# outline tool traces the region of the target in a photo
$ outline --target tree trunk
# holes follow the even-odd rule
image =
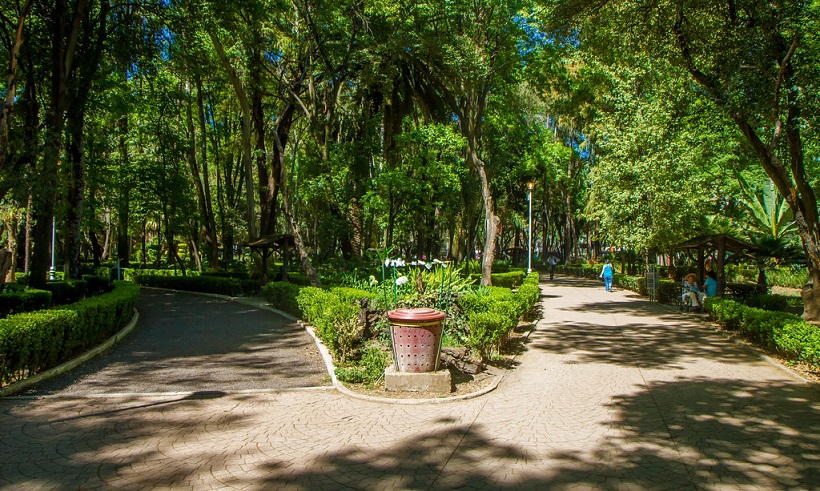
[[[282,199],[282,209],[289,226],[294,237],[294,243],[302,265],[303,269],[308,277],[312,286],[317,287],[321,286],[321,281],[315,268],[313,267],[303,240],[300,228],[292,213],[290,205],[290,199],[288,191],[286,171],[287,167],[284,161],[285,152],[281,141],[276,133],[274,132],[275,142],[279,152],[281,174],[280,177],[280,188]]]
[[[493,202],[485,167],[483,163],[476,154],[473,154],[474,161],[477,165],[475,167],[479,175],[485,212],[486,230],[486,236],[484,246],[482,265],[482,271],[481,286],[491,286],[492,282],[491,276],[495,253],[498,226],[500,222],[500,218],[494,214],[493,207]]]
[[[119,263],[121,267],[126,267],[130,265],[130,238],[129,234],[130,222],[130,194],[131,186],[129,173],[130,159],[126,137],[129,131],[129,122],[128,115],[124,115],[119,121],[119,127],[120,133],[119,137],[120,157],[120,179],[118,179],[119,194],[117,205],[117,219],[118,223],[117,232],[117,255]],[[145,256],[146,251],[142,250]]]
[[[82,223],[86,180],[85,173],[84,146],[84,137],[83,133],[85,111],[81,105],[72,105],[68,115],[68,130],[69,138],[67,152],[70,180],[68,192],[68,203],[66,223],[67,234],[66,239],[66,256],[68,268],[68,279],[80,279],[82,236],[81,227]]]
[[[23,42],[23,28],[27,17],[35,0],[27,0],[22,9],[18,21],[14,40],[9,55],[9,70],[7,75],[6,94],[5,100],[2,107],[0,107],[0,171],[4,171],[5,162],[7,151],[8,123],[15,100],[16,84],[17,63],[19,51]]]
[[[202,167],[202,182],[204,197],[204,205],[203,232],[205,240],[209,268],[214,271],[219,269],[218,239],[212,201],[207,154],[206,125],[203,93],[201,80],[198,76],[196,80],[197,86],[197,101],[199,112],[200,140],[201,154],[200,160]]]
[[[803,318],[809,321],[815,321],[816,319],[820,319],[820,287],[816,287],[816,285],[820,285],[820,270],[814,269],[810,269],[809,274],[810,272],[809,282],[802,288],[801,295],[804,305],[804,309]]]
[[[223,46],[214,32],[209,30],[209,35],[220,60],[227,73],[236,95],[242,112],[241,126],[242,132],[242,162],[245,175],[246,199],[246,214],[248,229],[248,241],[250,242],[257,238],[257,232],[255,218],[255,202],[253,180],[253,171],[251,133],[252,135],[251,108],[244,85],[229,60]]]

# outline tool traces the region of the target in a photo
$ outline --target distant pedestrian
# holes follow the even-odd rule
[[[614,273],[614,269],[611,264],[609,259],[607,259],[602,269],[602,271],[599,277],[603,279],[606,291],[611,293],[612,289],[612,282]]]
[[[551,254],[547,261],[549,265],[550,269],[549,268],[550,274],[550,280],[553,280],[554,276],[555,268],[558,261],[558,260],[555,256]]]

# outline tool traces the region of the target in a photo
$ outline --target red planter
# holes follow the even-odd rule
[[[441,343],[442,327],[445,313],[430,308],[416,308],[412,309],[397,309],[387,314],[390,325],[395,367],[400,372],[432,372],[438,370],[438,366]]]

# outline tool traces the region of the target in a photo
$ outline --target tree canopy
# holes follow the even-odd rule
[[[820,155],[817,132],[820,2],[551,0],[354,2],[254,0],[240,3],[223,1],[0,0],[0,55],[8,74],[0,88],[0,183],[6,243],[35,284],[45,282],[50,264],[52,223],[56,225],[58,260],[69,277],[80,277],[83,263],[172,264],[181,269],[230,269],[241,259],[268,273],[267,257],[248,255],[247,242],[292,235],[302,267],[317,284],[316,266],[332,261],[361,262],[371,251],[390,249],[406,257],[483,258],[482,284],[489,284],[494,259],[516,260],[527,233],[527,182],[533,182],[533,242],[568,261],[595,257],[610,248],[643,258],[673,253],[676,243],[725,225],[747,240],[764,240],[760,220],[767,219],[780,249],[801,250],[813,284],[820,282],[820,232],[816,196]],[[806,289],[807,315],[815,303],[813,288]]]

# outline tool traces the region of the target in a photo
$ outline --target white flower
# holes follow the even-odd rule
[[[405,276],[401,276],[397,278],[395,282],[397,286],[400,286],[405,284],[408,283],[409,279]]]
[[[386,258],[384,264],[385,267],[390,267],[391,263],[391,260],[388,258]]]

